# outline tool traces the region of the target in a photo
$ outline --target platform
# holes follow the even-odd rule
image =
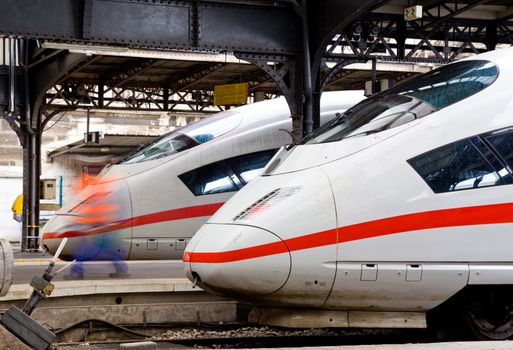
[[[513,341],[499,341],[499,342],[485,341],[481,342],[455,342],[451,343],[447,342],[423,344],[390,344],[368,345],[356,345],[334,346],[310,347],[302,347],[301,350],[442,350],[513,350]],[[108,350],[112,349],[112,344],[98,344],[89,346],[79,345],[64,345],[57,348],[59,350],[73,350],[77,349],[84,350]],[[165,350],[178,349],[177,345],[162,343],[156,343],[156,350]],[[273,348],[276,350],[289,350],[298,348]],[[261,349],[251,348],[251,350],[263,350],[268,348]],[[239,349],[242,350],[250,350],[248,349]]]
[[[233,322],[237,320],[238,308],[237,302],[220,297],[210,295],[198,288],[192,288],[192,284],[187,279],[142,279],[128,280],[112,279],[106,280],[55,281],[55,289],[49,298],[40,302],[32,314],[33,318],[43,324],[48,325],[50,329],[61,329],[75,323],[87,320],[100,319],[116,324],[170,324],[174,323]],[[17,284],[12,286],[8,294],[0,299],[0,311],[8,309],[12,304],[22,308],[26,300],[32,292],[32,288],[27,284]]]

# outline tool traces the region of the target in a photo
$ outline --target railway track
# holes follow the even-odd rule
[[[423,343],[433,341],[426,331],[414,330],[386,330],[366,329],[356,330],[334,329],[307,329],[293,330],[271,327],[255,327],[244,324],[232,324],[228,325],[203,325],[199,327],[173,327],[153,334],[141,327],[137,328],[125,329],[127,338],[114,340],[96,341],[90,341],[86,339],[76,342],[63,342],[55,344],[58,350],[85,349],[111,349],[122,343],[148,341],[159,343],[159,349],[175,348],[181,346],[196,348],[261,348],[321,346],[383,344]],[[90,328],[82,328],[82,336],[86,334]],[[101,326],[95,330],[103,332],[107,329]]]

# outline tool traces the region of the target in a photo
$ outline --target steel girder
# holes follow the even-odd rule
[[[295,53],[300,39],[296,33],[300,33],[296,19],[290,7],[282,5],[280,1],[265,6],[241,4],[237,2],[140,0],[3,0],[0,15],[0,34],[28,38],[87,43],[120,45],[134,47],[178,49],[223,50],[233,51],[240,50],[263,53]]]
[[[292,101],[305,101],[299,115],[305,115],[305,131],[312,131],[312,113],[318,114],[318,110],[312,111],[312,86],[316,84],[323,48],[329,38],[329,34],[385,0],[330,0],[224,1],[192,0],[188,1],[152,0],[54,0],[50,2],[43,0],[4,0],[4,10],[0,14],[0,34],[27,38],[74,42],[110,44],[134,47],[196,50],[235,51],[265,56],[271,54],[291,55],[290,60],[295,68],[294,77],[300,79],[295,85],[300,91]],[[317,91],[313,104],[317,104],[320,95]],[[261,63],[272,60],[264,56]],[[290,106],[294,111],[298,107]]]
[[[344,76],[343,69],[348,64],[373,60],[404,62],[448,63],[461,57],[466,54],[476,54],[495,49],[498,44],[507,45],[513,45],[513,23],[512,16],[507,16],[494,20],[477,20],[457,18],[455,16],[489,1],[483,0],[471,0],[465,3],[454,3],[449,6],[447,1],[438,1],[424,8],[423,19],[415,21],[406,22],[401,14],[367,13],[346,26],[345,29],[335,34],[327,45],[322,59],[320,73],[320,86],[321,92],[332,79],[339,79]],[[327,62],[337,63],[334,67],[328,69]],[[361,33],[356,34],[355,26],[359,25]]]
[[[201,89],[188,89],[173,91],[165,88],[151,87],[146,87],[108,88],[108,94],[99,95],[100,86],[92,84],[68,85],[56,84],[46,95],[46,103],[42,111],[44,116],[43,123],[45,125],[57,114],[61,112],[70,111],[80,108],[92,107],[97,109],[153,111],[172,112],[170,111],[193,112],[203,112],[208,113],[223,110],[222,108],[213,106],[213,91]],[[82,98],[77,93],[78,89],[84,97]]]

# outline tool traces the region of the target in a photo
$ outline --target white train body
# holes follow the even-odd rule
[[[275,308],[307,308],[312,310],[343,311],[346,319],[341,325],[355,325],[394,327],[399,319],[409,321],[434,308],[468,286],[513,285],[513,87],[513,49],[504,49],[454,63],[363,101],[338,120],[321,129],[292,150],[281,150],[258,177],[233,197],[201,228],[188,245],[184,257],[187,275],[205,289],[249,301],[260,307],[256,318],[264,323],[291,325],[294,312],[306,319],[306,314],[288,309],[281,314]],[[377,322],[357,322],[371,314],[380,315]],[[333,315],[319,311],[319,315],[330,315],[324,325],[336,325]],[[425,326],[422,316],[416,326]]]
[[[291,142],[290,132],[291,126],[290,112],[284,99],[279,98],[229,110],[172,132],[122,161],[102,172],[101,178],[78,194],[76,199],[66,204],[44,228],[43,244],[53,252],[62,238],[68,237],[69,241],[61,257],[69,259],[87,260],[120,259],[181,259],[187,242],[205,221],[236,191],[258,174],[280,146]],[[323,94],[322,114],[324,122],[362,100],[362,91],[348,91]]]

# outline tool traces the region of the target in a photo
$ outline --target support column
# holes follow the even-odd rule
[[[495,50],[498,41],[497,34],[497,23],[495,22],[491,22],[493,23],[488,23],[486,27],[486,42],[487,50],[492,51],[490,50]]]
[[[98,85],[98,108],[104,108],[104,98],[105,88],[105,84],[103,79],[100,79]]]
[[[398,18],[396,23],[397,27],[397,31],[396,29],[397,34],[395,38],[397,43],[397,58],[400,59],[404,59],[405,55],[406,43],[406,21],[402,18]]]
[[[320,87],[320,83],[319,79],[317,79],[314,86],[312,96],[312,112],[313,126],[313,130],[317,129],[321,126],[320,122],[321,122],[320,116],[321,112],[320,98],[321,99],[322,90]],[[319,72],[315,75],[318,77],[320,76]]]
[[[41,115],[38,109],[34,108],[33,100],[31,95],[32,83],[29,74],[29,64],[31,57],[31,51],[27,40],[21,40],[19,48],[20,65],[23,67],[24,107],[20,113],[21,127],[24,135],[23,150],[23,193],[24,197],[23,208],[23,222],[21,246],[22,251],[37,251],[39,247],[39,209],[41,158]]]
[[[298,56],[262,55],[247,53],[235,52],[236,57],[251,62],[259,67],[273,79],[277,84],[285,98],[289,106],[292,120],[292,141],[295,145],[303,138],[303,90],[304,78],[302,64],[302,58]],[[270,61],[274,64],[269,65]]]
[[[24,214],[23,223],[22,240],[21,245],[22,251],[37,251],[39,247],[39,204],[40,188],[39,181],[40,177],[41,151],[40,146],[41,138],[39,133],[35,132],[31,134],[27,132],[25,135],[25,144],[23,148],[23,182],[24,204],[23,212]]]
[[[78,67],[91,61],[95,57],[61,51],[53,55],[49,59],[40,61],[36,64],[32,62],[33,54],[37,47],[34,41],[22,40],[20,48],[20,63],[24,71],[24,110],[20,113],[21,129],[23,134],[24,180],[24,214],[22,238],[22,249],[26,251],[33,251],[39,248],[39,208],[41,161],[41,135],[42,131],[41,110],[44,100],[45,93],[69,72]]]
[[[309,30],[308,23],[308,16],[306,2],[305,0],[298,10],[301,20],[302,34],[302,38],[303,78],[304,81],[303,86],[303,102],[304,104],[302,109],[304,118],[303,123],[303,136],[309,134],[314,130],[313,102],[313,87],[312,66],[312,62],[310,52]]]
[[[290,67],[290,82],[291,88],[288,95],[285,95],[290,109],[292,121],[292,136],[294,144],[298,144],[304,136],[304,128],[305,124],[304,119],[304,112],[303,108],[304,104],[303,98],[304,96],[303,83],[304,83],[302,66],[300,58],[296,57],[294,63]]]

